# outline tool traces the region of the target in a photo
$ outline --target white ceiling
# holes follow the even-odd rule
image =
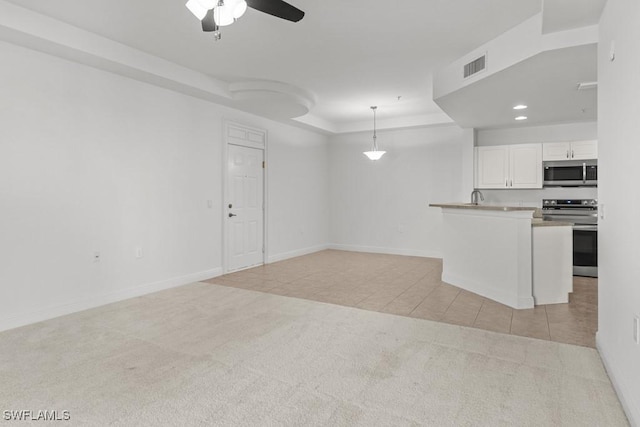
[[[19,5],[228,82],[236,82],[250,79],[273,80],[295,86],[312,94],[315,104],[309,115],[339,125],[371,120],[370,105],[379,105],[378,117],[382,120],[398,117],[427,115],[441,112],[432,99],[431,76],[434,70],[447,64],[541,11],[541,0],[409,0],[289,0],[292,4],[306,12],[305,19],[295,24],[250,9],[235,25],[224,28],[222,40],[217,42],[201,31],[199,22],[184,6],[185,0],[7,0]]]
[[[542,33],[548,33],[577,28],[584,26],[594,25],[598,23],[606,0],[544,0],[543,7],[543,24]]]
[[[478,128],[498,128],[547,124],[551,123],[595,121],[597,117],[597,92],[595,88],[587,90],[577,90],[578,83],[597,82],[597,44],[587,44],[579,46],[545,51],[443,97],[437,100],[439,104],[461,127]],[[525,110],[514,111],[513,106],[523,103],[529,107]],[[521,115],[527,116],[527,120],[515,122],[514,118]]]

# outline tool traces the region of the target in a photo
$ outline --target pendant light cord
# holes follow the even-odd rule
[[[377,106],[371,106],[372,111],[373,109],[374,120],[373,139],[373,151],[378,151],[377,144],[376,125],[376,114]]]

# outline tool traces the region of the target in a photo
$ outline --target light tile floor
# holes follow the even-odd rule
[[[441,281],[442,263],[440,259],[328,250],[213,278],[206,282],[216,284],[329,303],[477,328],[510,334],[590,347],[595,347],[595,334],[597,327],[597,279],[574,277],[574,289],[568,304],[541,305],[531,309],[517,310],[448,284]]]

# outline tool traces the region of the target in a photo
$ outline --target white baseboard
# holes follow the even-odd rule
[[[274,255],[269,255],[267,263],[272,263],[292,258],[309,254],[317,252],[328,249],[328,245],[319,245],[310,247],[288,252]]]
[[[605,349],[602,344],[601,336],[598,331],[596,334],[596,346],[600,354],[601,359],[624,410],[631,427],[640,427],[640,409],[638,406],[638,401],[631,398],[631,394],[627,383],[629,377],[621,374],[614,366],[609,353]]]
[[[222,275],[222,267],[182,276],[145,284],[109,293],[88,297],[65,303],[40,309],[30,312],[4,318],[0,318],[0,331],[11,329],[61,316],[120,301],[179,286],[180,286]]]
[[[351,245],[338,244],[329,244],[327,249],[333,249],[338,250],[369,253],[377,253],[395,255],[422,257],[433,258],[442,258],[442,254],[440,252],[430,251],[422,251],[410,249],[404,249],[381,247]]]

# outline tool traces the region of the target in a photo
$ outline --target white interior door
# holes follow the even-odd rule
[[[229,144],[228,149],[228,177],[227,181],[228,191],[227,214],[225,220],[227,224],[227,270],[232,271],[262,264],[263,260],[264,219],[263,210],[264,191],[263,184],[263,162],[264,150]]]

